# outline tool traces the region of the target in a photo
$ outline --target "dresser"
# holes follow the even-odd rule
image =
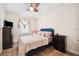
[[[54,38],[54,47],[55,49],[65,53],[66,51],[66,36],[62,35],[55,35]]]
[[[10,27],[3,27],[2,32],[3,38],[2,43],[3,51],[5,49],[12,48],[13,41],[12,38],[12,31],[11,33],[12,28]]]

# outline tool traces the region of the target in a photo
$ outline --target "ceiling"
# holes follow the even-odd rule
[[[5,10],[15,13],[24,17],[39,17],[43,15],[47,12],[49,11],[47,10],[51,10],[52,8],[52,10],[59,6],[60,5],[62,4],[54,3],[40,3],[39,7],[39,11],[36,13],[37,12],[27,11],[27,10],[29,3],[3,3]]]

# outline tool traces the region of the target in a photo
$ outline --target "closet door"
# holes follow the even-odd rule
[[[3,29],[3,49],[11,48],[12,46],[12,37],[11,32],[11,28],[5,27]]]

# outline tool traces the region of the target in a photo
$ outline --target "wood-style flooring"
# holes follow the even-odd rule
[[[35,56],[67,56],[67,55],[59,51],[58,51],[52,47],[50,47],[46,49],[41,51],[34,55]]]
[[[47,48],[41,51],[34,55],[32,56],[76,56],[76,55],[69,52],[63,53],[57,50],[52,47],[48,47],[50,48]],[[17,54],[18,50],[17,48],[10,48],[12,49],[7,49],[0,54],[0,56],[18,56],[18,52]]]
[[[69,52],[63,53],[57,50],[52,47],[50,47],[46,49],[41,51],[34,55],[35,56],[77,56],[74,54]]]

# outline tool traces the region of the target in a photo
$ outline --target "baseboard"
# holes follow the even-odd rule
[[[67,51],[79,56],[79,53],[75,51],[71,50],[67,50]]]

